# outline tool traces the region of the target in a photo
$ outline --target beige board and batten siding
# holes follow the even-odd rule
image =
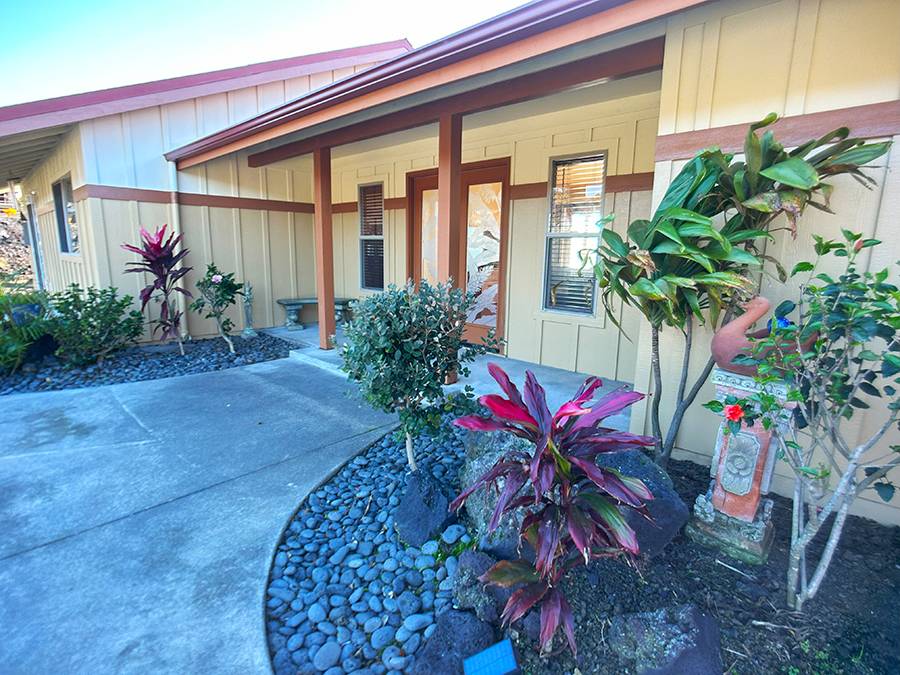
[[[36,167],[21,183],[23,197],[34,204],[40,234],[47,287],[53,290],[61,290],[73,283],[85,286],[96,283],[96,257],[97,243],[89,225],[89,216],[85,202],[75,202],[80,249],[77,253],[62,252],[54,205],[52,185],[66,176],[70,177],[74,188],[84,182],[84,171],[79,131],[75,126],[62,139],[46,160]]]
[[[465,118],[462,143],[464,163],[511,157],[511,185],[548,182],[551,157],[605,152],[608,175],[652,172],[659,103],[659,73],[653,73],[592,88],[592,92],[562,94]],[[544,240],[549,201],[546,196],[511,201],[507,271],[506,324],[506,351],[510,357],[611,378],[628,379],[633,374],[638,326],[634,316],[626,312],[622,318],[630,338],[624,337],[598,306],[594,316],[543,310]],[[369,142],[336,150],[333,162],[334,202],[356,202],[360,185],[381,181],[386,199],[406,197],[406,172],[437,167],[436,127],[415,132],[429,137],[409,140],[410,132],[383,137],[378,148],[356,152],[356,148],[370,146]],[[359,286],[359,215],[355,213],[335,214],[335,291],[338,296],[360,297],[370,292]],[[406,211],[394,208],[385,212],[385,284],[406,282]],[[606,193],[604,209],[617,215],[611,227],[620,231],[633,219],[649,215],[650,191]]]
[[[900,18],[900,3],[895,0],[790,0],[764,1],[730,0],[711,4],[669,18],[662,82],[659,130],[660,136],[752,122],[773,111],[783,115],[800,115],[900,99],[900,40],[896,39]],[[892,154],[867,171],[879,184],[874,190],[865,190],[850,178],[838,180],[832,202],[836,216],[812,210],[801,221],[796,242],[782,231],[766,250],[780,259],[789,271],[797,261],[811,258],[812,233],[835,239],[843,226],[883,240],[869,264],[874,271],[900,259],[900,239],[895,234],[900,215],[900,149],[897,136]],[[678,453],[705,464],[712,453],[718,418],[698,405],[714,396],[714,387],[708,383],[685,418],[677,444]],[[674,390],[681,364],[682,342],[673,329],[662,335],[663,381],[670,384],[661,401],[664,421],[672,414]],[[856,505],[854,512],[894,524],[900,523],[900,502],[886,504],[870,493]],[[633,381],[638,390],[651,391],[649,331],[642,331]],[[658,203],[670,181],[684,165],[683,158],[656,161],[653,203]],[[760,291],[775,303],[795,296],[796,287],[766,278]],[[692,376],[699,371],[709,354],[710,331],[698,331],[692,356]],[[886,411],[877,406],[853,419],[861,435],[875,427]],[[790,494],[789,468],[779,462],[773,487],[779,494]],[[633,409],[633,430],[649,433],[650,423],[645,404]],[[882,445],[900,442],[895,429]],[[842,122],[853,129],[853,117]],[[761,40],[760,27],[765,25],[765,38]]]
[[[304,171],[274,168],[250,169],[245,154],[231,155],[179,172],[177,188],[171,184],[164,152],[252,116],[363,68],[359,66],[336,69],[90,120],[81,124],[85,162],[85,183],[209,195],[306,202],[311,202],[311,167]],[[204,274],[207,264],[213,261],[224,273],[235,272],[237,280],[250,282],[254,289],[254,324],[267,327],[284,322],[283,312],[275,301],[282,297],[315,294],[313,265],[300,259],[313,250],[312,219],[310,214],[247,208],[183,205],[179,209],[184,245],[192,251],[185,263],[194,268],[185,279],[187,288],[195,293],[194,282]],[[151,229],[172,221],[171,205],[165,203],[91,198],[86,200],[102,251],[99,277],[102,284],[111,284],[136,297],[144,281],[141,275],[124,275],[124,264],[134,257],[120,248],[121,242],[136,242],[141,225]],[[214,324],[189,312],[186,326],[194,337],[215,334]],[[239,304],[228,312],[237,329],[243,328],[244,318]]]

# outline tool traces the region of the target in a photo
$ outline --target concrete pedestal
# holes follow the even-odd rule
[[[775,461],[775,450],[770,448],[773,432],[764,428],[759,422],[736,433],[725,434],[726,423],[723,419],[716,440],[716,446],[711,466],[711,482],[707,493],[698,496],[695,502],[693,517],[686,530],[688,535],[704,544],[716,546],[735,558],[757,564],[766,562],[772,538],[771,510],[772,501],[761,497],[768,492]],[[729,396],[745,398],[758,391],[759,386],[752,377],[717,369],[712,373],[718,399],[723,401]],[[782,385],[768,388],[784,402],[787,389]],[[785,404],[785,413],[778,425],[790,424],[790,405]]]
[[[694,505],[693,516],[686,527],[686,534],[694,540],[705,545],[718,548],[733,558],[753,564],[764,564],[767,560],[773,537],[773,526],[771,520],[772,500],[763,498],[761,505],[753,521],[749,522],[730,516],[715,509],[711,499],[712,485],[709,493],[698,495]]]

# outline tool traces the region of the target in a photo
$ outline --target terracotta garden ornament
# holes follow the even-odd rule
[[[735,433],[726,433],[727,419],[723,419],[716,440],[716,445],[711,465],[711,482],[707,492],[696,497],[694,516],[687,529],[689,535],[703,543],[717,546],[734,557],[753,563],[764,563],[772,541],[771,500],[762,498],[768,491],[774,467],[775,453],[770,451],[772,431],[764,429],[760,421]],[[760,385],[754,380],[757,367],[732,363],[736,357],[752,354],[752,339],[768,336],[769,327],[751,331],[754,325],[768,314],[772,305],[768,299],[757,296],[744,305],[744,314],[723,325],[715,334],[711,343],[711,351],[717,366],[712,375],[716,388],[716,396],[721,402],[730,396],[741,400],[760,390]],[[790,417],[785,385],[767,385],[767,389],[784,401],[785,414],[783,423],[788,425]]]

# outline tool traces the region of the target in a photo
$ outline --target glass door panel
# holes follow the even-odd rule
[[[421,192],[421,278],[433,285],[437,283],[438,278],[437,255],[438,189],[426,189]]]
[[[469,323],[480,328],[497,330],[499,306],[501,243],[502,181],[468,185],[467,204],[466,260],[466,289],[475,294],[475,304],[469,311],[467,319]]]

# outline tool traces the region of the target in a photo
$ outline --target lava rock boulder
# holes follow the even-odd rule
[[[465,508],[470,524],[470,529],[479,543],[479,549],[499,559],[518,559],[518,538],[522,515],[509,513],[503,516],[497,529],[489,533],[488,528],[496,502],[496,493],[486,489],[480,489],[471,495],[466,502]],[[496,463],[499,458],[513,449],[531,450],[531,446],[524,440],[501,432],[484,433],[480,432],[471,432],[466,436],[465,447],[466,456],[460,474],[460,486],[467,487],[473,484]],[[502,489],[504,479],[498,479],[497,484],[498,489]]]
[[[624,660],[628,661],[639,675],[719,675],[723,672],[718,625],[713,617],[702,614],[695,606],[681,605],[675,607],[646,612],[616,616],[612,620],[608,637],[609,646]]]
[[[483,552],[465,551],[460,556],[456,574],[453,580],[453,594],[456,606],[462,609],[472,610],[479,619],[492,624],[499,624],[501,614],[511,594],[513,589],[484,584],[478,578],[495,564],[496,560]]]
[[[458,675],[463,672],[463,660],[485,649],[495,642],[496,635],[492,626],[476,617],[473,613],[456,610],[448,610],[438,617],[434,632],[418,654],[412,671],[412,675]]]
[[[420,470],[411,472],[407,477],[405,490],[394,514],[394,523],[398,535],[403,542],[410,546],[419,547],[440,535],[446,526],[452,522],[454,516],[449,510],[450,501],[442,490],[439,482],[432,476]]]
[[[642,555],[650,557],[659,554],[674,538],[687,522],[690,514],[688,508],[675,490],[669,475],[640,449],[599,454],[597,461],[599,465],[618,470],[623,474],[643,480],[655,498],[647,504],[652,523],[638,513],[630,510],[625,512],[626,520],[635,531]]]

